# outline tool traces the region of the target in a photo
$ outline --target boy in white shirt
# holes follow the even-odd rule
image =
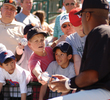
[[[19,84],[20,88],[21,96],[21,100],[26,100],[27,86],[27,85],[31,79],[31,73],[30,75],[29,71],[27,71],[22,68],[16,64],[16,62],[14,54],[9,50],[4,50],[6,51],[0,52],[0,92],[1,92],[3,85],[7,83],[6,82],[11,85],[14,86],[18,86]]]

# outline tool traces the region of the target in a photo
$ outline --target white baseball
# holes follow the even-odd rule
[[[27,44],[27,39],[25,38],[24,38],[20,39],[20,41],[21,45],[26,46]]]

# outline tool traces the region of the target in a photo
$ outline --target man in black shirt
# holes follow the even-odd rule
[[[64,93],[71,90],[76,88],[79,90],[83,90],[85,91],[80,91],[76,93],[67,95],[63,97],[59,97],[51,99],[53,100],[106,100],[110,99],[110,26],[108,26],[108,17],[109,5],[107,1],[105,0],[84,0],[82,8],[82,10],[76,14],[80,14],[82,17],[82,24],[83,26],[84,34],[88,35],[86,41],[83,55],[81,64],[80,71],[79,75],[70,79],[66,78],[61,75],[52,75],[60,79],[59,81],[54,81],[49,83],[49,86],[51,90]],[[54,88],[51,88],[51,85],[54,85]]]

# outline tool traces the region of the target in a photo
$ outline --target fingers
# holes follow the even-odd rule
[[[55,77],[59,79],[59,80],[68,78],[66,77],[65,76],[56,74],[57,75],[52,75],[52,77]]]

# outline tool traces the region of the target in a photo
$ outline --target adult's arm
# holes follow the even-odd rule
[[[98,75],[97,71],[93,70],[89,70],[82,72],[77,76],[70,79],[71,80],[70,84],[71,82],[70,88],[66,89],[68,88],[66,87],[65,86],[66,81],[70,80],[67,78],[61,77],[61,75],[53,75],[53,76],[58,78],[61,80],[52,82],[49,83],[49,88],[53,91],[55,91],[65,93],[71,90],[72,89],[79,87],[80,88],[88,86],[93,84],[97,82],[98,80]],[[53,88],[51,88],[51,85],[55,85],[55,87]]]
[[[75,54],[76,55],[73,55],[74,66],[76,75],[80,74],[79,73],[81,62],[81,57],[79,55]]]

